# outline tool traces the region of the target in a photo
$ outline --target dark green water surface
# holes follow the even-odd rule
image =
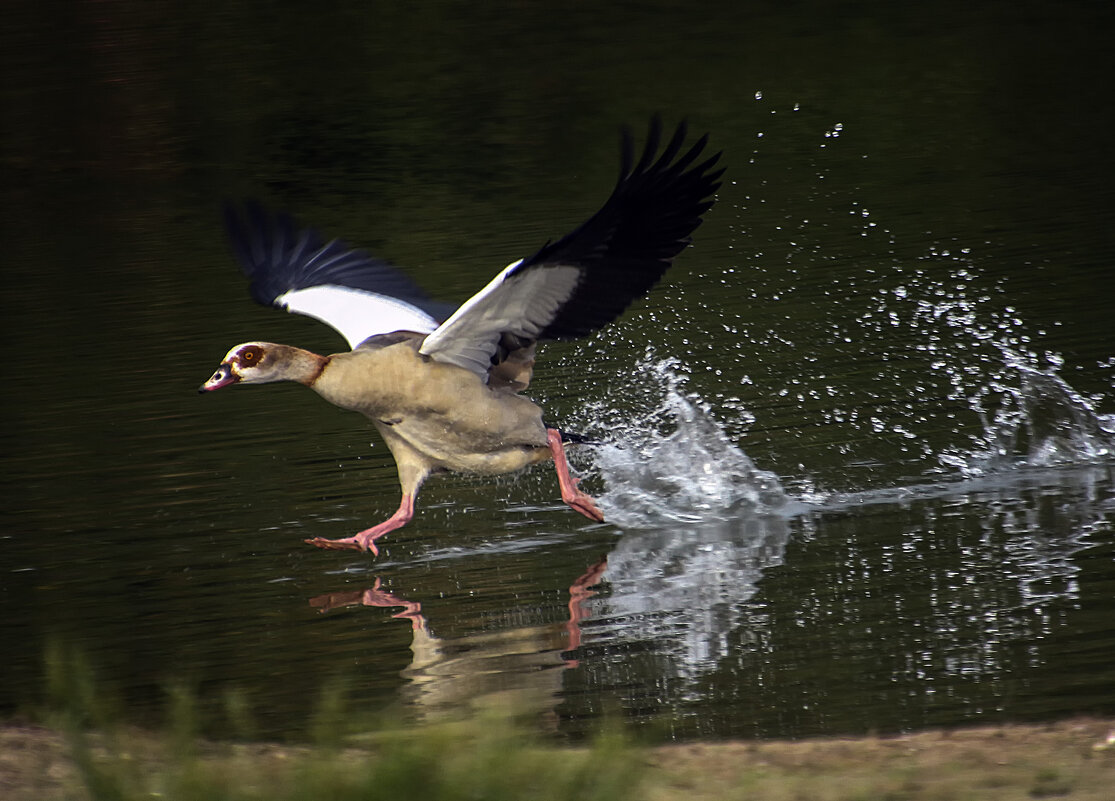
[[[650,737],[804,736],[1115,712],[1115,317],[1110,5],[1106,3],[709,3],[705,4],[225,3],[214,9],[163,2],[13,2],[0,32],[0,185],[4,340],[0,490],[0,714],[42,702],[44,653],[52,642],[82,652],[136,721],[156,718],[169,681],[196,687],[214,733],[228,731],[223,698],[246,698],[260,735],[301,737],[324,685],[345,681],[353,709],[430,716],[509,698],[573,737],[617,716]],[[619,126],[641,133],[652,111],[709,133],[729,169],[716,206],[663,284],[615,325],[585,341],[546,347],[531,392],[555,422],[608,442],[576,459],[611,522],[594,526],[562,505],[548,465],[511,479],[437,478],[422,493],[415,522],[384,539],[381,556],[313,550],[303,538],[347,536],[391,514],[399,500],[393,462],[369,425],[291,384],[196,395],[229,346],[264,339],[330,352],[344,343],[322,324],[254,306],[224,244],[217,214],[222,198],[254,196],[404,266],[438,299],[460,303],[506,264],[569,230],[602,203],[615,179]]]

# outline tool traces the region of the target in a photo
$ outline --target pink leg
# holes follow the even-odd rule
[[[395,614],[391,617],[401,619],[410,618],[413,630],[421,630],[425,628],[426,620],[421,613],[421,606],[419,602],[410,602],[396,596],[381,589],[381,579],[377,577],[374,584],[373,588],[364,591],[362,599],[363,605],[381,607],[394,607],[399,606],[404,607],[404,611]]]
[[[389,519],[377,525],[358,533],[352,537],[339,539],[327,539],[319,537],[305,540],[306,543],[325,549],[338,549],[371,550],[374,555],[378,556],[379,552],[375,544],[376,539],[405,525],[412,519],[414,511],[414,499],[412,494],[404,494],[398,509]]]
[[[336,608],[360,604],[367,606],[386,607],[402,606],[405,610],[392,616],[396,618],[411,618],[412,629],[419,630],[426,628],[426,620],[421,613],[420,603],[407,601],[381,589],[381,579],[377,577],[373,587],[366,590],[329,593],[309,599],[309,604],[324,613]]]
[[[591,497],[577,489],[578,479],[573,478],[570,474],[560,433],[557,429],[547,429],[547,440],[553,459],[557,473],[563,501],[572,508],[588,518],[598,522],[604,522],[603,515]]]
[[[599,584],[607,565],[607,556],[587,569],[585,573],[574,582],[569,589],[570,599],[568,604],[569,618],[565,623],[568,651],[573,651],[579,648],[582,642],[580,625],[587,613],[583,605],[587,600],[597,593],[591,588]],[[579,666],[579,661],[575,659],[567,659],[564,667],[573,668]]]

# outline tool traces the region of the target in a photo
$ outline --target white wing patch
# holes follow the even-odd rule
[[[318,319],[335,329],[348,341],[350,348],[354,348],[370,336],[402,330],[424,333],[433,332],[438,325],[436,320],[420,309],[393,297],[335,285],[322,285],[286,292],[275,299],[274,304],[281,308]]]
[[[486,379],[501,334],[507,333],[533,340],[554,319],[564,303],[571,297],[581,279],[582,269],[576,266],[559,264],[536,267],[514,275],[509,275],[523,260],[519,260],[506,267],[482,290],[467,301],[426,339],[420,349],[421,353],[439,361],[464,367]]]

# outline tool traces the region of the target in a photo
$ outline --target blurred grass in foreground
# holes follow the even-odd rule
[[[180,801],[329,800],[456,801],[513,799],[611,801],[640,798],[637,779],[639,764],[635,752],[618,737],[605,735],[586,748],[557,747],[515,720],[510,710],[489,710],[469,720],[406,727],[394,722],[359,720],[346,713],[343,682],[325,682],[319,710],[309,728],[314,741],[305,747],[215,742],[201,739],[197,700],[184,685],[170,685],[166,732],[156,735],[119,726],[114,704],[100,693],[90,669],[80,654],[52,645],[46,657],[50,711],[47,715],[51,728],[63,734],[73,766],[86,793],[73,796],[102,801],[135,801],[160,797]],[[251,715],[241,697],[226,695],[226,717],[240,737],[251,732]]]
[[[0,726],[0,797],[7,801],[133,801],[156,798],[174,801],[254,801],[258,799],[324,801],[424,800],[434,801],[522,799],[688,801],[878,801],[1017,800],[1065,798],[1077,801],[1110,801],[1115,783],[1115,720],[1105,718],[926,732],[890,737],[823,738],[798,742],[756,741],[687,744],[642,749],[606,735],[584,749],[557,745],[506,712],[488,711],[465,721],[403,727],[353,719],[335,682],[330,682],[310,727],[315,742],[297,746],[252,742],[217,742],[200,737],[198,703],[182,685],[170,686],[166,729],[157,734],[119,724],[118,706],[100,689],[79,654],[52,647],[47,660],[51,708],[42,714],[48,728]],[[250,710],[242,697],[230,693],[225,699],[227,724],[243,734],[252,730]]]

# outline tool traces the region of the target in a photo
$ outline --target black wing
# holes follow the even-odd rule
[[[258,303],[312,316],[327,323],[344,335],[353,347],[371,335],[398,330],[432,331],[453,309],[435,302],[414,282],[394,266],[336,239],[326,242],[314,229],[302,228],[286,213],[268,213],[258,202],[246,201],[241,208],[227,202],[224,209],[225,224],[232,250],[250,284],[251,295]]]
[[[634,300],[648,292],[688,244],[703,215],[712,205],[723,169],[712,170],[721,156],[720,152],[697,163],[708,142],[704,135],[680,156],[688,128],[682,122],[660,155],[661,121],[656,115],[651,122],[647,141],[638,163],[634,163],[632,136],[626,128],[623,132],[620,176],[614,190],[601,209],[570,234],[506,268],[426,339],[420,351],[440,361],[457,364],[484,376],[500,353],[539,340],[581,337],[617,318]]]

